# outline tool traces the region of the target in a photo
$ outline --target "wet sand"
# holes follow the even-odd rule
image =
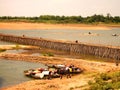
[[[112,29],[110,28],[114,26],[116,27],[119,27],[119,25],[97,25],[83,24],[51,24],[37,23],[31,23],[17,22],[12,22],[6,23],[0,22],[0,29],[9,30],[35,30],[33,29],[37,30],[41,30],[48,29],[46,30],[56,29],[61,30],[59,29],[65,30],[63,29],[70,30],[82,30],[80,29],[87,30],[108,30]]]

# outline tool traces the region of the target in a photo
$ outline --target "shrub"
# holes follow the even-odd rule
[[[107,74],[105,73],[102,73],[101,75],[100,73],[100,78],[103,80],[108,80],[112,78]]]
[[[49,57],[50,56],[54,56],[54,54],[52,53],[47,53]]]
[[[120,80],[119,82],[113,83],[113,87],[117,89],[120,89]]]
[[[6,51],[6,49],[0,49],[0,52],[2,52]]]
[[[116,71],[118,72],[106,73],[108,74],[104,73],[100,74],[94,78],[94,81],[89,81],[88,84],[90,85],[89,88],[90,86],[89,90],[115,90],[116,88],[116,90],[120,89],[120,71]]]

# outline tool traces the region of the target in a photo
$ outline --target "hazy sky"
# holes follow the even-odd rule
[[[0,0],[0,16],[32,16],[49,15],[61,15],[70,16],[74,15],[79,16],[77,15],[86,16],[90,16],[96,14],[100,14],[107,15],[105,14],[109,13],[113,16],[120,16],[120,0]]]

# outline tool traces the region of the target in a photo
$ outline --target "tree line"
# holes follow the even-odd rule
[[[95,15],[97,14],[94,15],[85,17],[79,16],[61,16],[47,15],[42,15],[38,17],[17,17],[5,16],[1,16],[0,18],[0,22],[31,22],[35,23],[33,22],[40,23],[79,23],[92,24],[107,23],[105,24],[112,23],[120,23],[120,16],[114,16],[114,17],[109,14],[105,15],[107,16],[101,15]]]

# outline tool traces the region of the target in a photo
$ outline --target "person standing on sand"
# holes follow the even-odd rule
[[[65,74],[65,68],[61,67],[63,68],[59,68],[57,71],[57,72],[60,76],[60,79],[62,79],[64,74]]]
[[[66,70],[67,78],[71,78],[72,69],[72,65],[71,65],[67,67]]]
[[[78,43],[78,40],[74,41],[77,43]]]

